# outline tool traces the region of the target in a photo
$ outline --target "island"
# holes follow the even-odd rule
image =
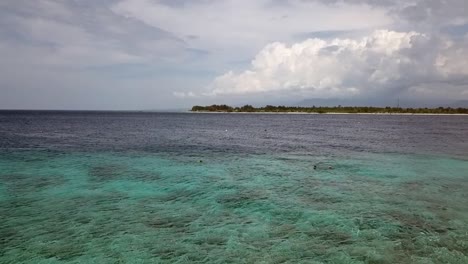
[[[313,106],[309,107],[289,106],[279,106],[267,105],[263,107],[255,107],[251,105],[245,105],[241,107],[234,107],[223,104],[219,105],[214,104],[207,106],[201,106],[197,105],[192,107],[191,112],[210,112],[233,113],[311,113],[324,114],[328,113],[355,114],[464,114],[464,115],[468,114],[468,108],[454,108],[448,107],[426,108],[419,108],[387,107],[355,106],[342,106],[340,105],[331,107],[327,106]]]

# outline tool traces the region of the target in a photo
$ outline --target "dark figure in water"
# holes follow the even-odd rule
[[[315,171],[317,169],[317,165],[314,165],[313,168]],[[329,168],[330,170],[334,168],[332,166],[328,166],[328,170]]]

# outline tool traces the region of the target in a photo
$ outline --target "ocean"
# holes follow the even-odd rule
[[[0,263],[445,263],[468,263],[468,116],[355,115],[217,114],[118,112],[0,111]]]

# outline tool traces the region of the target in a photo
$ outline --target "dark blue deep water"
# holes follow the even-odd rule
[[[179,113],[14,111],[0,111],[0,263],[468,263],[468,116],[264,114],[201,114]]]

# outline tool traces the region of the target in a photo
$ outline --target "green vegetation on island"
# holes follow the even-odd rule
[[[352,106],[346,106],[324,107],[320,106],[318,107],[314,106],[310,107],[284,106],[277,106],[267,105],[263,107],[255,107],[251,105],[245,105],[241,107],[234,107],[223,104],[223,105],[198,106],[193,106],[191,110],[193,112],[237,112],[241,113],[245,112],[284,113],[345,113],[379,113],[386,114],[384,113],[407,114],[468,114],[468,108],[454,108],[448,107],[426,108],[413,108],[391,107],[374,107]]]

